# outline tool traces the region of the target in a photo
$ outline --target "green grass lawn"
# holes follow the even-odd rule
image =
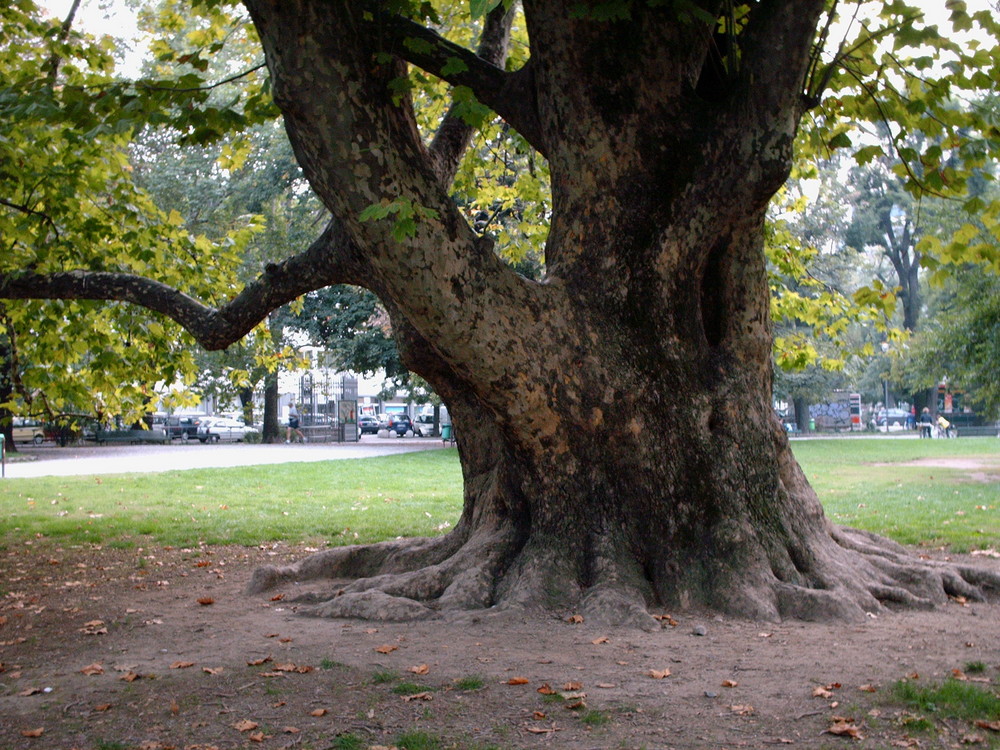
[[[38,535],[63,543],[193,545],[198,543],[251,545],[271,541],[342,544],[377,541],[402,536],[443,534],[459,517],[462,500],[462,476],[455,449],[364,459],[134,474],[0,480],[0,546]]]
[[[462,502],[461,473],[455,449],[367,459],[139,474],[1,480],[0,490],[0,547],[40,537],[62,544],[158,545],[232,544],[251,545],[280,539],[289,543],[340,544],[444,533],[458,520]],[[879,532],[907,544],[946,545],[955,552],[1000,546],[1000,440],[993,438],[964,438],[957,440],[919,440],[860,438],[795,441],[795,452],[833,521]],[[906,465],[918,459],[961,459],[983,463],[984,469],[964,469]]]
[[[905,544],[949,547],[952,551],[961,552],[983,548],[1000,548],[1000,441],[996,438],[964,438],[956,440],[859,439],[823,439],[796,441],[793,445],[795,454],[822,501],[827,514],[837,523],[878,532]],[[920,460],[932,461],[937,459],[981,463],[983,468],[962,469],[925,465],[908,465]]]

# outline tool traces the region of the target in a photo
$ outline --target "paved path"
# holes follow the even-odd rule
[[[299,462],[315,462],[340,459],[363,458],[407,452],[440,449],[444,443],[438,438],[383,438],[366,434],[359,443],[249,445],[245,444],[206,444],[176,441],[165,445],[142,445],[86,446],[62,448],[51,445],[21,447],[19,456],[8,456],[5,475],[9,478],[145,472]]]

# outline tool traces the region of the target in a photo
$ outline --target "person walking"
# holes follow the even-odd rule
[[[919,434],[920,438],[932,438],[931,430],[932,431],[933,420],[928,407],[923,407],[919,422],[920,428],[920,432]]]
[[[303,443],[308,442],[300,428],[299,415],[296,405],[292,402],[289,411],[288,425],[286,429],[286,444],[291,443],[292,433],[295,432]]]

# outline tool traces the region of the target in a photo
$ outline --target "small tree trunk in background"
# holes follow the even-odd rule
[[[266,374],[265,380],[264,401],[264,413],[262,441],[266,443],[282,442],[279,432],[278,407],[279,398],[277,372]]]
[[[807,433],[810,428],[809,404],[805,398],[799,397],[793,400],[796,423],[801,433]]]

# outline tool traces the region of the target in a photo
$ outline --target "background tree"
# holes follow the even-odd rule
[[[313,575],[358,578],[316,609],[318,613],[413,618],[490,606],[574,607],[599,618],[653,627],[647,605],[709,606],[750,617],[861,617],[888,602],[923,606],[952,594],[982,597],[1000,583],[983,571],[919,561],[883,539],[830,524],[795,460],[771,407],[771,340],[764,228],[770,199],[789,176],[800,119],[812,109],[811,138],[846,146],[849,119],[888,117],[914,124],[913,104],[891,96],[891,76],[909,68],[932,74],[912,51],[922,44],[944,50],[966,69],[998,71],[996,47],[964,50],[900,3],[882,6],[830,63],[823,0],[764,0],[757,2],[592,3],[525,0],[523,22],[530,53],[524,64],[503,64],[512,15],[499,5],[482,21],[443,22],[431,5],[332,4],[315,0],[246,0],[297,159],[333,220],[308,248],[265,271],[230,302],[217,308],[174,295],[137,276],[13,269],[0,276],[0,296],[122,298],[174,315],[207,347],[222,347],[241,337],[269,311],[300,294],[339,282],[364,286],[377,294],[390,316],[403,363],[427,379],[447,403],[458,428],[466,492],[462,518],[446,537],[327,551],[288,568],[258,570],[254,588]],[[546,161],[551,178],[551,214],[541,283],[519,275],[497,257],[494,240],[477,234],[451,192],[473,132],[469,94],[496,114]],[[922,87],[920,129],[954,130],[969,123],[944,118],[947,91]],[[418,108],[423,75],[452,85],[448,112],[428,119]],[[997,35],[995,17],[955,4],[952,23]],[[960,182],[957,171],[930,150],[919,155],[939,187]],[[474,27],[483,31],[477,52],[460,44]],[[982,86],[978,76],[948,76],[951,86]]]

